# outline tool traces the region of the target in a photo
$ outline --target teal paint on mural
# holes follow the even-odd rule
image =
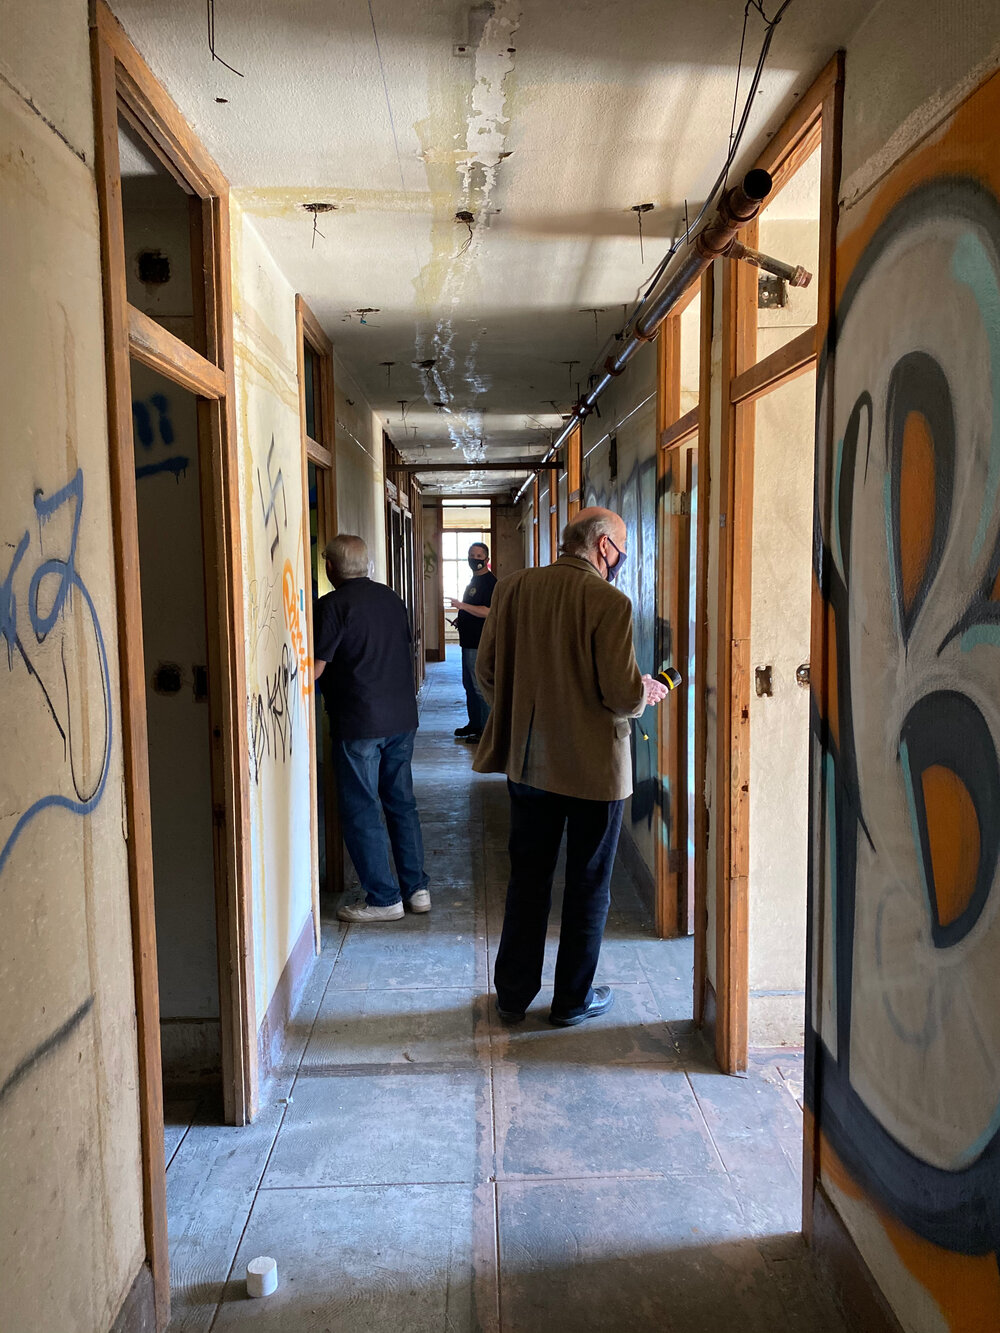
[[[971,627],[963,633],[960,643],[962,652],[967,652],[978,646],[987,646],[1000,647],[1000,625],[992,624],[979,624]]]
[[[952,270],[957,280],[970,288],[978,304],[989,349],[993,412],[989,459],[984,500],[973,544],[972,558],[978,557],[984,543],[994,512],[1000,480],[1000,290],[998,286],[996,269],[978,236],[968,231],[957,242],[952,260]]]

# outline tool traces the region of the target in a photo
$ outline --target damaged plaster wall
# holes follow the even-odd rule
[[[0,91],[0,281],[5,299],[0,344],[4,484],[0,490],[0,904],[0,1174],[0,1253],[5,1280],[1,1321],[7,1329],[95,1330],[111,1327],[144,1255],[132,948],[123,804],[123,763],[107,435],[101,276],[86,5],[54,0],[41,8],[4,6]]]

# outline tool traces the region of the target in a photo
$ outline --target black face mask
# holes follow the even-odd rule
[[[470,557],[467,558],[469,566],[473,573],[477,573],[486,567],[486,561],[480,558]]]
[[[609,582],[615,582],[625,563],[627,552],[618,547],[612,538],[608,537],[609,544],[613,546],[619,557],[615,565],[611,566],[605,562],[607,570],[606,579]]]

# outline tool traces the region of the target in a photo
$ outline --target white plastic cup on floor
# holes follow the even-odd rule
[[[269,1296],[276,1291],[278,1283],[277,1263],[273,1258],[266,1256],[261,1256],[251,1260],[247,1266],[246,1284],[248,1297],[259,1298]]]

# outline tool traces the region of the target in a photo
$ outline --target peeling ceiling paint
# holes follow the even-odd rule
[[[216,43],[221,55],[245,75],[241,80],[209,57],[203,0],[111,0],[124,26],[217,162],[289,281],[308,301],[401,451],[410,459],[504,459],[540,452],[574,401],[589,368],[682,223],[685,196],[693,214],[726,153],[743,14],[741,0],[618,0],[501,0],[472,6],[449,0],[216,0]],[[741,160],[745,166],[837,46],[844,45],[869,8],[865,0],[795,0],[777,31]],[[644,217],[645,263],[641,263],[633,204],[656,204]],[[314,247],[308,202],[330,202]],[[467,479],[476,490],[497,490],[505,474],[489,473]],[[747,44],[755,59],[762,28],[753,16]],[[472,213],[471,229],[455,219],[458,212]],[[446,489],[457,490],[461,477],[449,473]]]

